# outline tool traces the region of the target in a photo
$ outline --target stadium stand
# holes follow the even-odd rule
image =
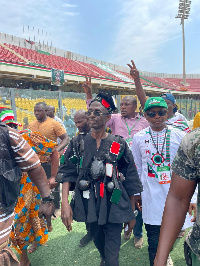
[[[56,55],[51,54],[47,52],[39,50],[30,49],[7,43],[3,43],[5,44],[0,44],[0,60],[7,62],[19,63],[42,67],[50,69],[52,68],[64,70],[65,72],[91,76],[104,78],[116,81],[126,81],[125,78],[126,76],[129,80],[133,80],[129,73],[117,70],[115,71],[108,67],[100,64],[95,63],[88,63],[75,60]],[[141,83],[146,86],[149,86],[157,88],[166,88],[170,90],[179,91],[191,91],[196,92],[200,91],[200,79],[187,79],[188,85],[184,87],[181,83],[182,79],[178,78],[171,78],[159,77],[153,76],[153,77],[141,75]],[[117,75],[116,73],[119,73],[124,76],[124,78]]]
[[[32,42],[28,42],[25,39],[6,34],[0,33],[0,38],[2,43],[0,43],[0,87],[5,88],[17,88],[15,101],[17,117],[21,124],[26,116],[30,122],[34,120],[34,106],[37,102],[44,101],[48,104],[53,105],[58,109],[58,93],[54,94],[52,92],[59,90],[57,86],[53,87],[51,83],[51,68],[64,70],[65,87],[60,89],[68,93],[62,95],[62,103],[66,108],[66,112],[62,114],[73,115],[76,110],[81,109],[86,109],[86,104],[82,94],[80,98],[81,88],[81,84],[85,79],[85,75],[91,76],[94,85],[94,93],[101,89],[107,89],[113,91],[115,95],[135,94],[135,88],[134,81],[129,73],[129,68],[123,67],[66,51]],[[187,118],[189,110],[194,109],[195,114],[199,109],[200,75],[186,75],[187,86],[182,86],[182,75],[145,72],[140,71],[140,78],[147,95],[158,95],[164,92],[172,91],[177,96],[177,103]],[[11,104],[9,97],[5,100],[2,100],[1,88],[0,95],[0,106],[6,105],[10,108]],[[51,91],[51,95],[45,95],[40,92],[44,90]],[[79,97],[70,95],[70,92],[79,92]]]
[[[27,63],[27,61],[22,58],[20,58],[16,53],[15,54],[13,50],[9,49],[10,48],[5,45],[1,44],[0,45],[0,60],[3,60],[8,62],[12,62]]]
[[[4,46],[8,47],[9,49],[10,54],[16,55],[12,60],[11,62],[21,63],[22,62],[28,62],[31,66],[31,64],[36,65],[43,67],[59,69],[69,72],[77,73],[87,75],[98,76],[103,77],[108,79],[119,80],[121,80],[120,79],[113,75],[102,70],[95,66],[91,64],[81,62],[77,61],[73,61],[73,60],[50,54],[46,54],[33,50],[25,48],[24,48],[14,45],[4,43]],[[6,58],[2,56],[2,57],[5,61],[9,61],[6,56]],[[20,59],[24,58],[24,61],[20,60]],[[21,58],[19,56],[20,54]]]
[[[48,105],[52,105],[56,108],[54,109],[58,109],[58,100],[56,99],[46,99],[42,98],[30,99],[19,97],[18,96],[15,100],[17,111],[17,117],[19,122],[23,124],[23,121],[24,117],[28,117],[28,121],[31,122],[34,120],[35,120],[34,111],[34,107],[37,102],[41,102],[46,101],[44,102]],[[71,114],[71,110],[78,111],[76,110],[82,109],[87,110],[87,108],[85,100],[77,98],[63,98],[62,103],[64,103],[66,107],[67,111],[64,115],[66,114],[69,115]],[[3,106],[3,104],[0,105]]]

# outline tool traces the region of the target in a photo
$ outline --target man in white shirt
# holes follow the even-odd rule
[[[167,102],[168,110],[168,119],[166,122],[167,125],[171,125],[178,128],[179,129],[187,133],[191,131],[190,130],[187,121],[185,117],[179,113],[177,115],[177,107],[175,98],[172,94],[168,93],[165,93],[159,96],[165,100],[166,104]]]
[[[65,130],[66,130],[65,126],[63,122],[59,117],[55,115],[55,107],[51,105],[48,105],[46,108],[46,112],[47,116],[51,117],[52,118],[61,124]]]
[[[185,134],[185,133],[171,126],[166,126],[168,108],[167,104],[163,98],[159,97],[152,97],[147,100],[144,107],[144,115],[150,126],[134,135],[132,146],[132,151],[137,168],[139,176],[143,184],[142,201],[142,215],[147,233],[149,248],[148,246],[150,265],[153,266],[158,244],[161,223],[163,211],[171,180],[171,171],[170,166],[177,151],[180,143]],[[166,265],[172,265],[171,263]]]

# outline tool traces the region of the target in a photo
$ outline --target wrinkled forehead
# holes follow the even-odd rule
[[[97,101],[95,101],[91,103],[89,107],[89,110],[99,110],[105,113],[106,112],[108,112],[106,108],[99,102]]]

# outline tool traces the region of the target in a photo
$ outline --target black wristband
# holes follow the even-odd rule
[[[50,194],[48,197],[42,198],[42,203],[52,202],[53,200],[53,196]]]

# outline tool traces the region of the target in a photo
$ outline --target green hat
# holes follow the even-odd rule
[[[145,103],[143,111],[145,112],[150,109],[154,107],[160,107],[169,109],[168,108],[167,103],[165,101],[162,97],[152,97],[148,99]]]

